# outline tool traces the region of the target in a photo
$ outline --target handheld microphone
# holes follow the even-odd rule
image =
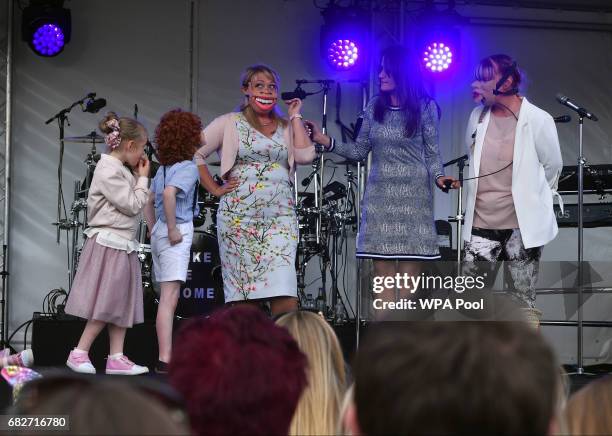
[[[579,106],[571,101],[568,97],[560,93],[556,95],[557,101],[563,105],[577,112],[581,117],[585,117],[593,121],[598,121],[598,118],[594,114],[590,112],[585,108]]]
[[[567,115],[564,115],[556,117],[553,118],[555,123],[567,123],[571,121],[571,116]]]
[[[99,110],[106,106],[106,100],[102,98],[98,99],[91,98],[88,102],[87,100],[84,110],[84,112],[95,113],[99,112]]]

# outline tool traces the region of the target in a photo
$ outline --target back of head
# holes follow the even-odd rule
[[[100,121],[98,126],[100,130],[105,136],[105,141],[110,150],[117,148],[124,141],[141,139],[146,135],[146,131],[143,125],[139,122],[131,118],[124,117],[120,117],[114,112],[108,112],[104,118]]]
[[[540,335],[522,323],[496,322],[420,322],[399,326],[388,323],[369,333],[358,352],[354,369],[355,379],[355,401],[358,424],[364,434],[470,434],[477,433],[503,435],[526,434],[547,435],[555,410],[557,382],[555,359],[551,349]]]
[[[290,428],[290,434],[333,434],[337,428],[341,404],[345,388],[345,373],[344,360],[339,342],[334,331],[324,318],[317,314],[305,311],[296,311],[284,315],[278,319],[277,324],[286,328],[295,339],[308,360],[308,386],[305,390],[300,400]]]
[[[157,145],[157,155],[159,160],[162,165],[169,165],[186,160],[191,160],[196,151],[200,145],[202,126],[201,120],[196,114],[178,109],[174,109],[164,114],[161,119],[155,131],[155,141]]]
[[[572,395],[567,404],[565,411],[565,423],[568,434],[577,435],[605,435],[612,434],[612,376],[606,376],[605,378],[594,381]]]
[[[182,417],[175,415],[159,401],[140,391],[128,384],[113,380],[92,378],[79,378],[48,380],[43,378],[27,385],[22,392],[15,410],[18,414],[33,415],[68,415],[69,434],[88,435],[112,434],[121,435],[168,435],[187,434],[189,429]]]
[[[277,326],[260,311],[251,307],[239,306],[221,310],[206,319],[198,319],[188,323],[181,331],[174,347],[169,370],[170,383],[184,396],[194,433],[199,434],[287,434],[291,420],[301,394],[306,385],[306,359],[295,341],[285,329]]]

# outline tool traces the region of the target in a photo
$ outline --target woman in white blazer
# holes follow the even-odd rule
[[[482,60],[476,70],[476,79],[472,85],[474,100],[483,105],[472,110],[466,133],[470,159],[469,175],[464,184],[466,189],[466,207],[464,233],[466,263],[477,262],[490,270],[489,279],[493,280],[501,261],[507,261],[513,283],[509,296],[521,306],[533,309],[535,305],[535,287],[542,247],[557,236],[558,229],[553,209],[553,200],[562,166],[561,152],[554,120],[548,113],[532,104],[524,97],[517,95],[522,76],[514,61],[508,55],[493,55]]]

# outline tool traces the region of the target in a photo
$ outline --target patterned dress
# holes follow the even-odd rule
[[[408,138],[404,135],[405,118],[403,112],[397,108],[389,108],[382,123],[375,121],[373,115],[376,97],[369,102],[362,115],[363,123],[355,144],[336,143],[333,152],[349,159],[361,161],[372,151],[372,162],[364,196],[360,232],[357,244],[357,257],[384,260],[428,260],[440,258],[433,209],[434,178],[443,174],[438,144],[438,115],[436,102],[430,100],[421,104],[421,122],[413,136]]]
[[[239,135],[240,145],[234,166],[228,176],[240,180],[237,190],[222,196],[217,214],[218,234],[225,298],[226,302],[286,296],[297,296],[297,281],[294,263],[296,254],[298,229],[289,175],[288,150],[283,138],[283,129],[280,125],[272,137],[268,138],[251,126],[241,113],[236,118],[236,125]]]

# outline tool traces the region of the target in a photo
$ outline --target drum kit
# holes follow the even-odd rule
[[[327,305],[326,280],[328,269],[331,277],[332,309],[339,298],[338,283],[339,270],[338,261],[347,227],[356,225],[355,200],[355,174],[350,161],[332,162],[335,168],[345,166],[345,184],[334,180],[321,188],[322,199],[317,199],[313,192],[297,192],[296,212],[299,234],[296,262],[298,285],[298,296],[302,307],[316,310],[332,315]],[[198,194],[199,213],[194,219],[194,235],[187,280],[181,289],[176,312],[178,318],[205,315],[223,304],[223,291],[216,225],[219,200],[200,186]],[[87,197],[96,165],[100,158],[97,146],[104,143],[104,138],[93,131],[85,136],[64,137],[64,143],[86,144],[91,147],[84,161],[86,177],[74,183],[74,197],[66,217],[53,224],[67,232],[70,255],[68,261],[69,286],[71,286],[84,242],[83,231],[87,226]],[[148,238],[146,222],[142,218],[137,234],[140,245],[138,255],[141,265],[145,303],[145,316],[155,316],[158,290],[152,267],[150,242]],[[313,296],[305,294],[306,286],[305,281],[307,264],[315,257],[321,258],[321,284],[315,307]],[[159,165],[152,160],[151,165],[152,177]],[[211,162],[210,166],[219,166],[220,162]],[[310,180],[306,178],[301,184],[306,186]],[[150,158],[153,150],[145,150]],[[343,307],[345,302],[339,297]]]

